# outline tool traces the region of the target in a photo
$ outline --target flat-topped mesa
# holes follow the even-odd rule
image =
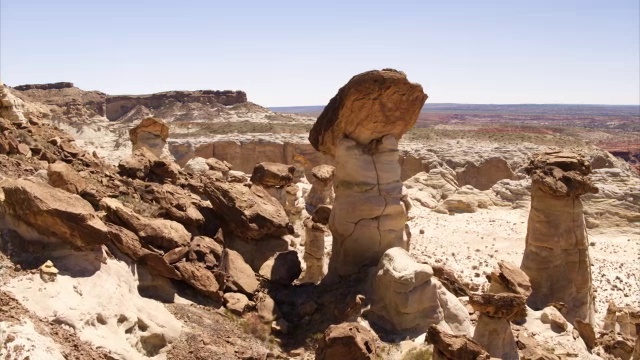
[[[528,220],[526,245],[521,268],[529,277],[532,291],[527,303],[533,310],[540,310],[554,302],[563,302],[567,307],[565,317],[571,324],[577,319],[594,324],[594,304],[588,246],[589,246],[584,217],[581,195],[598,191],[587,176],[591,170],[590,164],[580,155],[569,153],[551,152],[537,155],[525,170],[532,178],[531,199],[531,208]]]
[[[13,87],[13,89],[21,91],[32,90],[58,90],[68,88],[73,88],[74,84],[70,82],[55,82],[57,83],[34,84],[29,84],[21,85]]]
[[[409,203],[403,191],[399,161],[398,141],[415,123],[427,96],[419,84],[410,83],[404,73],[390,69],[370,71],[354,76],[330,101],[312,128],[309,139],[314,148],[333,157],[335,161],[335,173],[334,178],[335,198],[329,226],[333,236],[333,244],[330,270],[341,276],[353,273],[363,266],[375,266],[385,251],[393,247],[408,248],[408,237],[405,228]]]
[[[217,104],[228,106],[247,102],[247,97],[246,93],[242,91],[226,90],[198,90],[196,91],[174,91],[143,95],[126,95],[108,96],[106,99],[106,117],[113,121],[118,119],[137,106],[140,105],[152,110],[166,105],[168,101],[175,101],[181,103],[195,103],[212,105]]]

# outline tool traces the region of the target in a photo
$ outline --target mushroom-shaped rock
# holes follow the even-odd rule
[[[129,130],[129,136],[133,146],[132,151],[134,151],[140,148],[144,147],[148,149],[157,156],[160,157],[169,135],[169,127],[161,119],[150,117],[144,119],[136,126]]]
[[[591,168],[590,163],[581,156],[572,153],[550,152],[541,154],[533,158],[525,170],[532,178],[531,207],[528,222],[526,245],[521,268],[530,278],[532,292],[526,303],[536,311],[542,309],[552,302],[563,302],[567,307],[565,317],[571,323],[578,319],[594,324],[594,301],[591,280],[590,261],[588,251],[588,241],[582,204],[580,195],[599,191],[588,178]]]
[[[421,85],[409,82],[406,75],[402,72],[391,69],[384,69],[365,72],[355,76],[332,98],[319,117],[310,132],[309,139],[315,149],[335,156],[339,140],[345,137],[352,139],[363,146],[374,140],[390,134],[398,140],[414,125],[427,98]]]
[[[63,241],[80,248],[96,245],[106,244],[109,240],[107,227],[100,219],[89,202],[79,196],[50,186],[46,184],[19,179],[20,180],[3,180],[0,185],[0,218],[4,218],[5,227],[16,230],[23,238],[56,242]]]
[[[473,308],[475,310],[485,315],[496,318],[504,318],[510,320],[516,320],[526,317],[526,297],[518,294],[501,293],[499,294],[486,293],[482,294],[471,294],[469,298],[469,303]]]
[[[398,141],[414,124],[427,97],[420,85],[409,82],[404,73],[394,70],[387,69],[380,71],[369,71],[353,77],[327,105],[310,132],[309,139],[314,148],[333,157],[336,166],[334,183],[335,199],[329,227],[333,235],[333,247],[329,271],[341,276],[352,274],[363,266],[375,266],[387,249],[394,247],[408,248],[408,237],[405,231],[407,212],[399,161]]]
[[[466,309],[457,298],[447,291],[437,279],[433,277],[433,271],[429,265],[417,263],[404,249],[397,247],[386,251],[379,263],[376,274],[373,280],[370,320],[377,325],[390,331],[394,331],[408,335],[424,333],[432,325],[441,325],[455,333],[470,334],[470,319]]]

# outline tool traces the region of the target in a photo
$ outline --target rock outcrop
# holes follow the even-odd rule
[[[13,87],[16,90],[22,91],[31,90],[58,90],[68,88],[73,88],[74,84],[70,82],[56,82],[58,83],[35,84],[30,84],[20,85]]]
[[[526,170],[532,180],[532,198],[527,231],[525,252],[522,261],[521,268],[530,278],[532,293],[526,303],[535,310],[539,310],[554,302],[563,302],[567,307],[565,316],[571,324],[577,319],[594,324],[594,301],[591,280],[590,258],[588,252],[588,242],[582,203],[579,196],[599,191],[588,178],[591,168],[589,162],[579,155],[568,153],[552,152],[542,154],[532,159]]]
[[[448,331],[458,334],[470,334],[470,319],[467,311],[457,298],[444,288],[440,282],[433,275],[433,271],[429,265],[417,263],[403,248],[395,247],[386,251],[380,261],[372,285],[370,321],[387,330],[408,335],[412,334],[417,335],[425,332],[432,325],[439,325]]]
[[[333,157],[335,161],[335,199],[329,225],[333,238],[333,244],[330,269],[338,275],[347,275],[353,273],[363,266],[377,264],[384,252],[393,247],[408,248],[408,237],[405,233],[408,202],[404,193],[399,162],[398,141],[406,131],[413,126],[427,97],[420,85],[409,82],[404,73],[387,69],[380,71],[370,71],[354,76],[327,105],[310,132],[309,139],[314,148]]]
[[[326,205],[322,205],[317,207],[312,216],[305,219],[303,223],[305,228],[304,243],[304,248],[305,252],[303,257],[306,267],[305,273],[301,281],[304,282],[318,283],[323,279],[326,274],[324,268],[325,240],[325,235],[330,232],[327,227],[329,216],[319,216],[323,213],[330,213],[331,209]]]
[[[132,145],[132,152],[144,147],[153,153],[156,157],[161,157],[164,148],[169,134],[169,127],[161,119],[151,117],[143,119],[136,127],[130,128],[129,135]]]
[[[79,248],[104,244],[109,241],[108,230],[106,226],[99,218],[90,203],[78,196],[42,183],[19,180],[5,180],[0,183],[0,214],[5,227],[16,230],[22,237],[27,239],[54,242],[62,241]]]

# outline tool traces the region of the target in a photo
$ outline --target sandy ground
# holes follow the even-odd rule
[[[409,223],[412,231],[411,252],[419,261],[447,264],[478,289],[487,283],[485,276],[490,273],[500,259],[519,265],[524,251],[527,226],[528,209],[495,208],[481,209],[477,212],[452,215],[441,214],[416,205],[409,214],[414,218]],[[640,237],[638,228],[608,228],[589,231],[590,253],[592,260],[592,274],[596,299],[597,312],[596,317],[600,325],[606,312],[607,302],[613,299],[617,305],[640,305]]]

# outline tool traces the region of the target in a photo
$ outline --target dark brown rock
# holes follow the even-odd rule
[[[174,265],[181,275],[184,281],[200,292],[217,301],[221,301],[222,297],[219,284],[213,273],[196,263],[188,262],[180,262]]]
[[[491,289],[493,293],[504,292],[508,292],[522,295],[527,297],[532,293],[531,284],[527,275],[527,274],[514,264],[502,260],[498,262],[498,270],[492,272],[490,276],[491,280]]]
[[[325,332],[316,352],[316,360],[365,360],[376,359],[377,352],[376,341],[376,336],[370,330],[359,324],[353,322],[329,326]]]
[[[260,275],[261,275],[272,282],[284,285],[288,285],[298,278],[302,272],[301,265],[297,252],[294,250],[289,250],[291,251],[281,252],[276,254],[264,263],[259,270]]]
[[[428,342],[434,345],[434,349],[447,359],[454,360],[489,360],[490,356],[488,352],[483,349],[481,345],[464,335],[456,335],[448,333],[443,330],[436,325],[429,326],[427,333]]]
[[[475,310],[485,315],[496,318],[504,318],[511,321],[526,317],[526,297],[522,295],[505,293],[494,294],[490,293],[485,293],[480,295],[476,294],[471,294],[469,297],[469,303],[473,308]]]

